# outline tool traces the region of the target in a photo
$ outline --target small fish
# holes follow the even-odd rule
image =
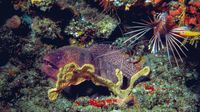
[[[186,43],[188,41],[189,44],[194,45],[195,49],[198,45],[198,41],[200,40],[200,32],[196,31],[184,30],[185,31],[180,31],[179,34],[180,35],[185,38],[187,38],[182,42]]]
[[[185,31],[181,31],[178,33],[182,36],[187,37],[196,37],[200,36],[200,32],[194,31],[186,30]]]
[[[192,29],[188,27],[190,26],[182,26],[184,27],[180,27],[173,29],[173,32],[179,34],[181,36],[183,37],[181,38],[186,37],[196,37],[200,36],[200,32],[198,31],[193,31],[189,30]]]
[[[198,41],[199,39],[200,41],[200,32],[196,31],[191,31],[189,27],[186,26],[184,27],[175,28],[174,31],[176,33],[181,36],[178,37],[186,39],[182,42],[184,44],[188,42],[190,44],[195,46],[196,47],[197,47]]]

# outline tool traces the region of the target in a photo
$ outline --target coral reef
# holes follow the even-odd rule
[[[33,21],[32,24],[32,36],[33,34],[35,38],[44,36],[52,39],[59,38],[63,38],[60,36],[61,30],[56,23],[48,18],[46,18],[40,19],[40,17],[36,17],[31,21]]]
[[[112,31],[117,27],[118,23],[116,19],[114,19],[107,15],[98,13],[97,10],[87,7],[87,8],[82,9],[82,8],[78,10],[81,10],[80,14],[80,18],[76,19],[73,19],[70,23],[68,27],[66,27],[65,32],[71,34],[75,37],[79,37],[80,35],[85,33],[89,30],[91,30],[95,31],[95,35],[92,37],[94,38],[96,37],[107,38],[111,35]],[[91,18],[92,17],[94,18]]]
[[[138,97],[139,102],[143,102],[141,107],[143,111],[148,111],[149,109],[153,111],[159,111],[157,110],[168,111],[181,111],[185,112],[192,111],[196,111],[198,110],[196,106],[198,105],[198,95],[194,94],[184,85],[187,80],[197,73],[194,72],[192,73],[187,72],[183,69],[178,71],[178,67],[173,68],[169,68],[169,64],[163,64],[167,62],[166,58],[162,56],[157,56],[157,59],[152,57],[152,55],[146,55],[148,56],[146,57],[151,59],[150,63],[151,69],[156,70],[152,72],[151,76],[151,80],[142,84],[140,84],[133,89],[133,92],[136,96],[144,94],[146,94],[139,98]],[[143,89],[140,88],[142,87]]]

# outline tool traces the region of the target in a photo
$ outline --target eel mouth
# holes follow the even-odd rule
[[[59,69],[56,65],[51,62],[47,60],[43,60],[42,63],[41,71],[47,75],[49,77],[55,81],[57,80],[57,77],[55,76],[57,73],[57,72]]]
[[[43,62],[42,63],[56,70],[60,69],[54,64],[48,60],[43,60]]]

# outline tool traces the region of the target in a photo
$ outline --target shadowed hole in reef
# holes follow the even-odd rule
[[[70,36],[66,36],[62,39],[58,38],[55,39],[51,39],[50,37],[47,37],[41,38],[41,42],[45,44],[52,45],[53,45],[57,47],[61,47],[67,45],[69,45],[69,42],[67,37],[68,37]]]
[[[200,87],[200,57],[199,59],[200,55],[200,46],[197,46],[197,48],[194,48],[194,46],[189,45],[185,46],[188,48],[187,57],[187,61],[186,59],[187,65],[185,65],[189,68],[194,69],[196,69],[197,75],[197,76],[192,78],[191,80],[191,78],[187,80],[186,79],[185,85],[191,90],[195,93],[198,93],[196,94],[200,95],[200,90],[199,85]]]
[[[0,66],[2,66],[6,64],[9,60],[10,56],[9,58],[9,54],[6,50],[0,49]]]
[[[46,15],[51,19],[54,21],[59,22],[59,26],[61,27],[62,32],[62,34],[64,30],[67,25],[69,25],[69,23],[74,16],[75,16],[73,10],[69,8],[64,8],[66,9],[62,10],[56,5],[54,5],[47,13]]]
[[[195,74],[197,75],[192,77],[191,79],[191,77],[187,78],[186,79],[185,84],[187,88],[191,91],[196,94],[198,94],[198,97],[200,97],[200,58],[199,59],[200,55],[200,43],[198,43],[197,48],[193,48],[195,47],[190,45],[185,46],[189,49],[188,50],[187,54],[186,67],[191,69],[189,70],[191,71],[195,69],[197,73],[196,73],[192,75],[196,75]],[[200,98],[199,98],[197,102],[197,108],[198,108],[197,112],[200,112]]]
[[[86,3],[90,5],[90,7],[100,9],[98,10],[102,12],[103,11],[103,7],[101,6],[99,1],[93,0],[85,0]]]
[[[101,96],[110,96],[112,92],[107,89],[109,88],[102,86],[97,86],[90,81],[86,81],[76,86],[72,86],[65,88],[62,92],[62,94],[68,98],[69,99],[75,100],[76,99],[79,97],[86,96],[90,96],[88,97],[95,98]],[[128,79],[126,78],[124,78],[123,81],[124,82],[121,88],[122,89],[126,89],[129,85]],[[136,83],[142,82],[150,79],[146,78],[148,77],[143,77],[139,79]],[[134,86],[133,84],[132,86]]]
[[[109,91],[107,87],[99,86],[94,85],[91,81],[86,81],[76,86],[71,86],[62,91],[62,94],[68,98],[69,99],[75,100],[76,99],[79,97],[84,96],[95,97],[93,98],[100,96],[109,96],[111,92]]]
[[[0,22],[0,26],[1,26],[5,23],[8,18],[12,16],[15,12],[14,13],[13,5],[12,5],[10,0],[0,0],[0,19],[1,17]]]

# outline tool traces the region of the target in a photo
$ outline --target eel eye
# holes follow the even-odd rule
[[[58,69],[59,69],[57,66],[50,62],[46,60],[43,60],[43,64],[44,63],[50,67],[57,70]]]

